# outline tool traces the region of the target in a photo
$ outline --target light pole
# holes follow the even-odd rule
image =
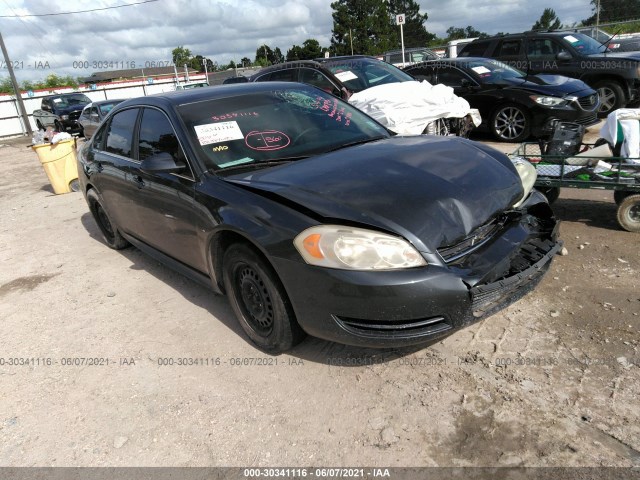
[[[352,30],[353,29],[349,28],[349,34],[348,34],[350,39],[351,53],[352,57],[354,55],[353,46],[352,34]]]

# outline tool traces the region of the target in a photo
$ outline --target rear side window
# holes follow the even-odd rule
[[[301,75],[300,78],[300,82],[312,85],[334,95],[340,96],[340,90],[324,75],[319,71],[308,68],[304,68],[300,70]]]
[[[414,68],[407,71],[407,73],[411,74],[416,80],[421,81],[425,80],[431,84],[435,84],[436,80],[435,76],[434,69],[430,67],[417,67],[419,68]]]
[[[485,52],[490,42],[473,42],[464,46],[460,52],[459,52],[458,56],[465,57],[480,57],[485,56]]]
[[[496,50],[495,57],[516,56],[520,54],[522,41],[520,40],[502,40]]]
[[[166,116],[157,109],[144,108],[140,128],[138,148],[139,160],[141,161],[150,156],[163,152],[169,153],[177,164],[184,163],[184,156],[178,140],[173,129],[171,124]]]
[[[296,70],[292,69],[286,69],[271,73],[268,80],[271,81],[281,81],[292,82],[296,81]]]
[[[107,131],[105,151],[125,157],[132,158],[132,142],[134,129],[138,113],[138,109],[135,108],[122,111],[113,116]]]

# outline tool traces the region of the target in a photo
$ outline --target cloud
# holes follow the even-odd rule
[[[161,0],[152,3],[88,13],[44,17],[0,18],[0,27],[12,61],[23,67],[16,70],[18,81],[40,79],[51,73],[81,77],[90,75],[96,70],[75,68],[83,62],[101,62],[115,65],[104,69],[128,68],[131,64],[139,66],[149,62],[170,61],[172,48],[182,46],[222,64],[245,57],[254,58],[257,48],[263,44],[280,48],[284,55],[293,44],[300,45],[308,38],[315,38],[324,46],[329,46],[333,24],[330,0],[279,1],[275,0],[246,0],[239,4],[230,0]],[[544,9],[525,0],[432,0],[419,2],[429,16],[426,28],[442,37],[449,26],[464,27],[469,25],[489,33],[504,31],[516,32],[529,29]],[[74,2],[53,2],[49,0],[0,1],[0,15],[26,15],[101,8],[122,4],[115,0],[82,0]],[[590,4],[584,0],[567,0],[555,8],[562,22],[571,23],[590,16]],[[34,69],[46,62],[51,66],[50,70]]]

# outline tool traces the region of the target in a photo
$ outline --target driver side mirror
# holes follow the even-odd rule
[[[573,58],[571,54],[565,51],[561,51],[556,55],[556,59],[560,61],[569,61]]]
[[[160,152],[144,159],[141,163],[140,168],[143,172],[150,173],[177,173],[187,168],[183,165],[181,166],[176,163],[172,155],[166,152]]]

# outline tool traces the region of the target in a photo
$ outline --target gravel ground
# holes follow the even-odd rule
[[[4,140],[0,153],[4,174],[0,179],[0,315],[4,337],[0,357],[0,466],[640,466],[640,356],[638,352],[640,315],[638,235],[619,230],[611,191],[564,191],[555,205],[568,255],[558,257],[538,289],[507,309],[428,348],[371,350],[348,347],[309,338],[288,354],[270,358],[253,348],[241,331],[225,298],[214,295],[134,249],[118,252],[107,249],[80,193],[54,195],[34,153],[20,140]],[[181,358],[200,359],[198,365],[177,366]],[[515,145],[499,145],[505,151],[515,150]]]

